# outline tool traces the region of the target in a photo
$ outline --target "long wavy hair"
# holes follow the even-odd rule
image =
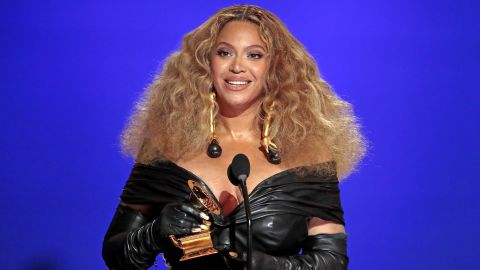
[[[274,101],[275,105],[270,126],[270,137],[280,150],[283,162],[291,166],[301,164],[320,169],[321,153],[327,153],[335,160],[337,174],[341,180],[353,170],[364,154],[366,146],[350,104],[338,97],[321,77],[314,59],[276,16],[267,10],[251,5],[236,5],[222,9],[193,31],[184,36],[181,49],[168,57],[161,71],[146,90],[122,135],[123,150],[135,158],[137,162],[152,163],[162,160],[172,160],[187,159],[206,151],[211,138],[210,127],[210,106],[209,93],[212,82],[210,65],[211,57],[219,32],[230,21],[244,21],[256,24],[261,38],[267,48],[268,54],[267,59],[268,67],[264,87],[263,104],[270,104]],[[262,106],[260,106],[258,122],[262,124]],[[218,104],[214,113],[218,115]]]

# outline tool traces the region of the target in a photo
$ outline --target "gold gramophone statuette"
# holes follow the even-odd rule
[[[213,246],[209,228],[211,224],[209,221],[202,221],[208,228],[206,230],[186,236],[177,238],[173,235],[169,236],[175,246],[183,250],[183,255],[179,260],[182,261],[204,256],[217,253],[218,252]],[[194,206],[202,211],[217,215],[221,215],[221,209],[211,193],[194,180],[188,180],[188,185],[191,191],[191,202]]]

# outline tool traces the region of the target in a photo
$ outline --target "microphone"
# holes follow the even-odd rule
[[[231,183],[236,186],[239,186],[242,192],[244,207],[246,215],[247,221],[247,234],[248,238],[247,243],[247,269],[250,270],[252,269],[252,231],[251,227],[252,225],[251,216],[251,212],[249,200],[248,193],[246,186],[246,181],[249,175],[250,171],[250,163],[247,157],[243,154],[237,154],[233,159],[231,164],[229,166],[227,172],[228,177]]]
[[[250,170],[250,164],[248,158],[243,154],[237,154],[233,159],[228,169],[228,176],[230,181],[233,185],[238,186],[241,182],[245,183],[248,176],[249,176]]]

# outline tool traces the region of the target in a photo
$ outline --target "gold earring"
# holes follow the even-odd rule
[[[265,151],[267,158],[268,161],[273,164],[280,164],[281,162],[281,158],[277,145],[271,141],[270,134],[270,129],[269,131],[271,121],[272,119],[271,115],[273,111],[276,102],[272,102],[272,104],[266,108],[263,108],[264,112],[264,118],[263,127],[261,143]],[[262,107],[264,107],[263,105],[262,103]]]
[[[217,158],[221,156],[222,150],[217,140],[217,137],[215,133],[215,117],[214,113],[215,107],[216,94],[212,89],[210,92],[210,102],[211,100],[210,109],[210,123],[211,141],[207,149],[207,155],[212,158]]]

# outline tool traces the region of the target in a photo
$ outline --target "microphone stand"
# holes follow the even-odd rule
[[[240,181],[240,189],[241,189],[244,200],[243,201],[246,214],[247,222],[247,234],[248,238],[247,243],[247,270],[251,270],[252,268],[252,232],[251,225],[252,227],[251,216],[251,212],[248,194],[246,184],[246,178],[245,176],[245,180]]]
[[[245,210],[247,221],[247,270],[252,270],[252,224],[250,204],[246,185],[246,181],[250,173],[250,164],[247,156],[243,154],[238,154],[233,158],[232,162],[228,168],[227,173],[228,177],[232,184],[236,186],[240,186],[243,198],[243,202]]]

